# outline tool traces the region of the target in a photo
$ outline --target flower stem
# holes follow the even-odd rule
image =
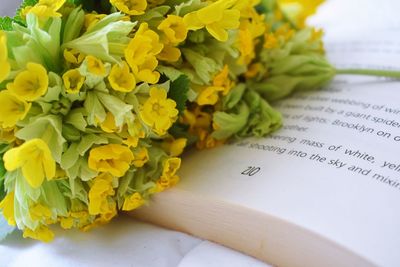
[[[395,78],[400,79],[400,71],[383,70],[363,69],[336,69],[336,74],[344,74],[361,75],[378,76],[390,78]]]

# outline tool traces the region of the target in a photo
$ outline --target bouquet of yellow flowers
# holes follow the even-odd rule
[[[250,136],[264,136],[279,128],[282,122],[281,114],[273,109],[267,101],[281,99],[294,91],[318,89],[331,80],[337,72],[325,59],[321,31],[305,26],[305,19],[315,11],[321,0],[299,1],[289,0],[26,0],[13,18],[5,17],[0,20],[0,208],[7,223],[23,231],[23,236],[46,241],[52,240],[54,235],[49,226],[58,223],[63,229],[78,228],[84,230],[109,221],[120,211],[130,211],[143,205],[150,196],[174,185],[180,180],[177,174],[185,147],[211,148],[234,138]]]

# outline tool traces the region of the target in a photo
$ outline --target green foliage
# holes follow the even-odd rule
[[[172,99],[176,102],[179,113],[183,112],[186,106],[186,103],[188,99],[189,86],[190,82],[189,78],[185,75],[181,75],[175,80],[171,82],[170,89],[168,93],[168,97]]]
[[[9,17],[0,17],[0,30],[9,31],[12,29],[12,25],[13,19]]]

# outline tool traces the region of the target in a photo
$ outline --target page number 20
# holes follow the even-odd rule
[[[253,176],[258,173],[261,169],[260,167],[248,166],[247,169],[241,172],[242,175],[251,176]]]

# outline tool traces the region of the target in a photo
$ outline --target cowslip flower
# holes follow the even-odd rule
[[[39,1],[36,5],[32,6],[28,6],[24,8],[21,10],[21,14],[24,16],[31,13],[36,15],[39,19],[44,20],[51,17],[61,17],[61,13],[57,12],[64,4],[67,0],[39,0]]]
[[[89,191],[89,214],[93,215],[109,213],[111,209],[110,204],[107,197],[112,196],[115,194],[112,184],[113,177],[107,173],[103,173],[94,179],[93,183]]]
[[[142,196],[137,192],[134,193],[128,197],[125,198],[123,205],[122,210],[126,211],[130,211],[135,209],[143,205],[145,202]]]
[[[21,168],[23,176],[31,187],[36,188],[40,187],[43,182],[45,177],[49,180],[53,179],[55,177],[56,169],[56,164],[51,154],[51,152],[47,144],[41,139],[33,139],[26,142],[20,146],[9,150],[4,154],[3,158],[5,167],[7,171],[13,171],[17,169]]]
[[[225,90],[224,87],[220,86],[207,86],[209,87],[205,87],[199,94],[197,100],[196,100],[199,105],[215,105],[219,99],[219,92],[223,92]]]
[[[103,131],[107,133],[111,133],[116,132],[120,129],[116,126],[115,122],[115,118],[111,112],[107,112],[106,116],[104,121],[100,123],[100,126]]]
[[[100,172],[107,172],[117,177],[122,177],[130,167],[130,165],[134,158],[133,152],[127,147],[122,145],[116,144],[110,144],[102,146],[91,149],[89,156],[88,163],[90,169]]]
[[[8,54],[7,43],[7,39],[6,35],[4,31],[0,31],[0,66],[1,64],[0,73],[0,83],[6,79],[10,73],[11,67],[8,61]]]
[[[138,168],[143,167],[145,163],[149,160],[149,156],[148,151],[144,146],[134,153],[134,159],[132,162],[133,165]]]
[[[147,1],[145,0],[110,0],[110,3],[118,9],[118,10],[130,15],[139,15],[143,14],[147,7]]]
[[[77,64],[75,65],[82,63],[82,62],[85,58],[85,55],[81,53],[75,49],[64,49],[63,55],[65,60],[69,63],[73,64]]]
[[[2,213],[4,217],[7,221],[9,225],[13,226],[17,225],[16,224],[14,213],[14,192],[9,192],[0,203],[0,209],[2,209]]]
[[[167,140],[163,142],[162,146],[165,151],[167,151],[170,156],[174,157],[178,156],[182,154],[187,144],[187,139],[185,138],[176,138],[178,139]]]
[[[74,94],[79,93],[79,92],[83,85],[85,81],[85,77],[81,75],[78,69],[71,69],[64,73],[62,77],[64,83],[65,89],[67,93]]]
[[[13,127],[15,126],[17,122],[25,118],[31,107],[31,104],[19,99],[18,97],[7,90],[0,91],[0,126],[4,128]]]
[[[130,71],[128,64],[124,61],[121,65],[117,64],[115,64],[112,68],[108,77],[108,81],[109,81],[112,88],[117,91],[124,92],[130,92],[134,89],[136,85],[136,81],[134,76]]]
[[[228,34],[227,30],[233,29],[237,29],[240,25],[240,11],[236,9],[230,9],[238,0],[219,0],[199,10],[190,13],[184,16],[184,22],[189,30],[197,30],[201,29],[205,27],[210,34],[219,41],[224,42],[228,40]]]
[[[23,71],[18,74],[13,82],[7,84],[7,89],[11,92],[17,96],[22,100],[29,101],[33,101],[44,95],[48,89],[49,80],[46,69],[40,64],[30,62],[27,65],[27,70]]]
[[[144,104],[140,112],[140,116],[144,123],[151,127],[160,136],[164,135],[167,131],[177,119],[178,111],[176,108],[176,103],[171,99],[167,99],[167,94],[165,90],[154,87],[150,88],[150,96]]]
[[[99,59],[93,56],[86,56],[85,60],[87,64],[88,71],[93,74],[100,76],[105,76],[106,74],[106,70],[104,65],[102,61]]]
[[[158,59],[163,61],[172,62],[176,62],[180,59],[181,55],[181,52],[179,48],[175,47],[170,44],[165,44],[163,49],[157,56]]]
[[[305,26],[305,22],[308,17],[316,12],[317,8],[320,4],[324,2],[324,0],[278,0],[279,5],[282,10],[286,15],[297,27],[302,28]]]
[[[33,230],[29,228],[26,228],[23,233],[23,237],[25,238],[29,237],[30,238],[39,240],[45,242],[49,242],[53,240],[54,238],[54,234],[48,227],[44,226],[39,226],[37,229]]]
[[[50,219],[52,215],[52,213],[50,209],[48,207],[41,204],[37,204],[29,208],[29,214],[32,220],[38,221],[43,220]]]
[[[188,31],[182,17],[174,15],[168,15],[167,18],[162,21],[157,28],[158,29],[163,32],[170,42],[176,44],[181,42],[185,40],[187,36]]]

